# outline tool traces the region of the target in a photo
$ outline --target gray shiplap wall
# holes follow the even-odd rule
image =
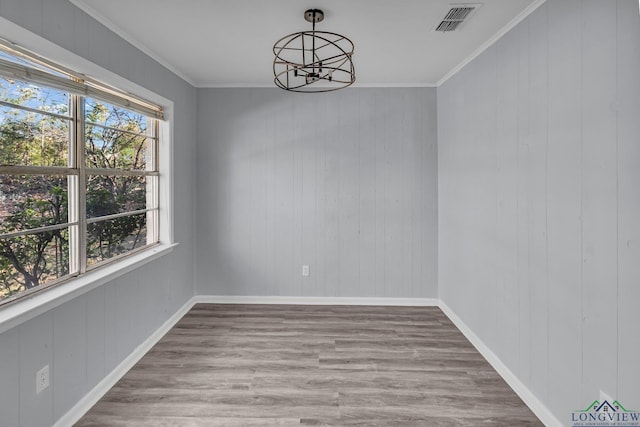
[[[313,296],[338,297],[437,297],[437,208],[436,91],[432,88],[354,89],[315,95],[288,93],[276,88],[247,88],[243,89],[204,89],[198,91],[197,236],[197,293],[208,295]],[[303,278],[300,271],[303,264],[310,265],[310,276]]]
[[[179,245],[172,253],[18,326],[0,335],[0,425],[38,427],[52,425],[152,333],[193,296],[194,271],[193,266],[193,236],[194,174],[196,133],[195,112],[196,90],[65,0],[0,0],[0,16],[174,102],[174,189],[175,213],[174,236]],[[39,395],[35,394],[35,372],[46,364],[50,365],[51,386]]]
[[[637,329],[640,324],[640,221],[640,19],[637,1],[550,0],[438,90],[439,210],[439,295],[562,422],[569,425],[571,411],[584,408],[600,396],[600,390],[632,408],[640,406],[640,334]]]

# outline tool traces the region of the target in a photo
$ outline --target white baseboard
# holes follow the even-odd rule
[[[541,421],[548,427],[562,427],[565,425],[555,417],[552,413],[529,389],[490,349],[443,301],[439,301],[439,307],[445,314],[498,373],[513,390]]]
[[[158,329],[144,341],[112,371],[79,401],[63,416],[55,423],[53,427],[65,427],[72,426],[116,384],[167,332],[193,307],[195,298],[192,298],[188,301]]]
[[[405,306],[438,306],[454,324],[543,423],[548,427],[562,427],[563,425],[551,412],[512,372],[456,314],[452,309],[439,299],[431,298],[323,297],[294,297],[199,295],[193,297],[188,301],[157,330],[141,344],[124,360],[62,417],[52,427],[66,427],[74,424],[118,382],[196,303],[251,304],[350,305]]]
[[[195,297],[196,303],[213,303],[236,304],[289,304],[312,305],[361,305],[384,306],[439,306],[439,300],[435,298],[392,298],[370,297],[322,297],[288,296],[236,296],[214,295],[200,295]]]

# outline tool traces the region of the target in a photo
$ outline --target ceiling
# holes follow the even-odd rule
[[[302,15],[307,8],[321,8],[325,13],[325,18],[315,29],[343,34],[355,43],[354,61],[357,86],[437,86],[541,4],[545,0],[487,0],[463,2],[452,0],[159,0],[69,0],[112,30],[197,87],[273,86],[273,43],[285,35],[311,28]],[[480,4],[471,17],[454,32],[440,33],[433,30],[453,4]]]

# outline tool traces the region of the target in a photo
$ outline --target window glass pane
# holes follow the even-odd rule
[[[0,175],[0,235],[18,231],[28,230],[51,225],[68,223],[68,203],[67,176],[26,175]]]
[[[147,170],[147,163],[151,164],[149,157],[151,152],[151,144],[153,140],[142,136],[125,132],[121,132],[108,128],[92,125],[86,125],[86,166],[89,168],[102,168],[128,170]]]
[[[0,105],[0,165],[41,166],[59,166],[64,167],[68,166],[69,140],[69,120],[61,119],[50,116]]]
[[[129,170],[143,170],[150,169],[152,152],[153,138],[149,138],[147,134],[147,118],[137,113],[86,97],[85,104],[85,117],[87,122],[85,126],[86,152],[86,166],[90,168],[105,168]]]
[[[86,121],[92,123],[138,134],[146,134],[147,130],[147,119],[144,115],[91,98],[85,98],[85,117]]]
[[[147,213],[122,217],[91,223],[87,225],[87,265],[90,266],[113,257],[147,245],[147,230],[146,223]]]
[[[70,98],[68,93],[56,89],[39,86],[35,84],[13,79],[8,79],[0,76],[0,100],[11,103],[28,107],[46,112],[67,116],[70,116],[69,100]]]
[[[14,295],[47,283],[68,274],[69,270],[69,252],[68,248],[69,236],[68,228],[32,234],[6,239],[0,239],[0,301]]]
[[[13,55],[0,49],[0,58],[19,64],[30,67],[42,70],[54,75],[65,78],[69,78],[66,75],[53,69],[41,64],[37,61],[28,59],[22,56]]]
[[[144,209],[146,208],[146,176],[118,176],[88,175],[87,180],[86,212],[88,218],[92,218],[114,214]]]

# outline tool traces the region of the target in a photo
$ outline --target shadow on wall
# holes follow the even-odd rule
[[[423,296],[425,283],[435,279],[436,180],[435,97],[424,96],[427,89],[356,89],[320,94],[294,94],[275,89],[216,89],[203,92],[199,98],[199,141],[203,141],[198,154],[199,242],[198,275],[214,282],[207,293],[254,295],[382,296]],[[303,280],[300,269],[303,263],[312,265],[312,274]],[[433,260],[423,261],[427,245],[433,245]]]

